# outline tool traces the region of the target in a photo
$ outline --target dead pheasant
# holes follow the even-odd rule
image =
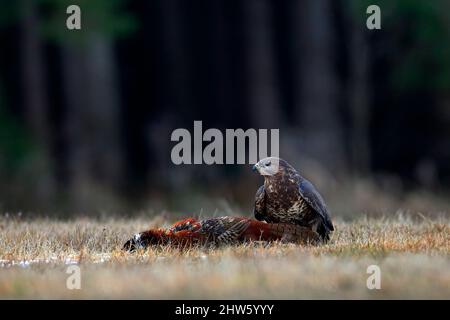
[[[277,241],[297,243],[316,243],[320,241],[319,234],[305,227],[295,225],[280,223],[267,223],[242,217],[218,217],[198,221],[192,217],[178,222],[168,229],[152,229],[137,234],[123,245],[123,250],[132,251],[138,248],[143,248],[154,245],[171,245],[181,247],[196,245],[210,245],[217,246],[243,243],[251,241]]]

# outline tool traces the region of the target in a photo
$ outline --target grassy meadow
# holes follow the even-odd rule
[[[405,298],[409,299],[424,298],[450,299],[450,220],[445,216],[430,218],[415,214],[397,214],[389,218],[357,218],[349,221],[337,220],[335,232],[329,244],[316,247],[277,243],[267,244],[257,242],[239,246],[215,249],[195,248],[184,250],[162,247],[139,251],[131,254],[120,250],[123,243],[135,233],[156,226],[166,226],[172,223],[161,216],[155,218],[105,219],[79,218],[75,220],[64,221],[47,218],[27,219],[11,216],[1,216],[0,221],[0,298],[39,299],[57,298],[70,299],[100,298],[201,299],[225,298],[230,299],[250,298],[295,299],[301,298],[388,299]],[[66,286],[68,266],[74,264],[81,267],[81,289],[68,290]],[[377,264],[381,271],[381,289],[369,290],[366,285],[368,275],[367,266]]]

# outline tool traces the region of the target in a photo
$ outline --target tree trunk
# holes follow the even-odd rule
[[[160,114],[158,119],[150,119],[148,127],[149,145],[154,163],[151,166],[148,178],[150,188],[159,189],[172,187],[181,190],[185,189],[190,184],[189,180],[195,170],[195,166],[171,166],[170,151],[173,144],[170,140],[170,136],[175,124],[189,128],[193,125],[192,116],[198,111],[191,106],[196,106],[194,92],[195,87],[191,80],[192,74],[196,72],[192,63],[193,58],[189,46],[189,32],[183,7],[183,0],[161,1],[159,5],[161,20],[162,52],[165,77],[162,81],[166,81],[165,86],[166,90],[162,97],[164,111]],[[175,114],[166,110],[178,110]]]
[[[296,2],[294,18],[297,25],[296,29],[299,34],[293,34],[298,40],[296,55],[299,62],[297,70],[297,78],[298,92],[296,102],[297,117],[300,128],[300,157],[309,159],[337,175],[344,172],[347,166],[345,156],[343,130],[338,110],[339,102],[339,88],[333,63],[334,46],[333,42],[334,36],[332,22],[333,17],[331,4],[331,0],[306,0]]]
[[[273,42],[273,33],[274,26],[271,17],[271,13],[270,2],[266,0],[244,0],[245,15],[247,23],[246,35],[247,35],[245,43],[247,44],[246,53],[248,70],[247,71],[248,96],[250,115],[253,125],[257,128],[279,128],[281,124],[281,110],[278,87]]]
[[[114,191],[118,191],[123,173],[120,133],[121,127],[119,121],[120,114],[116,83],[116,78],[112,45],[103,37],[99,35],[91,35],[85,46],[65,45],[63,49],[63,55],[64,84],[67,107],[65,119],[66,137],[68,152],[67,164],[71,198],[79,208],[90,208],[92,204],[97,205],[102,196],[112,196]],[[96,192],[92,192],[93,187]]]
[[[42,39],[39,33],[40,27],[40,23],[37,8],[36,1],[30,0],[23,0],[24,16],[22,26],[22,46],[21,50],[23,63],[24,95],[26,111],[25,115],[34,137],[42,147],[47,148],[49,140],[49,126],[47,119],[48,98],[46,92],[46,87],[43,60],[43,46]]]
[[[97,174],[99,180],[111,187],[116,188],[120,186],[120,182],[123,177],[123,167],[121,137],[120,114],[120,107],[116,73],[113,48],[112,42],[99,34],[95,34],[90,37],[86,53],[86,64],[89,106],[88,112],[90,120],[87,120],[91,130],[94,134],[95,140],[91,141],[92,147],[92,154],[93,174]]]
[[[361,26],[355,23],[353,18],[349,20],[350,47],[350,82],[349,91],[351,116],[352,120],[351,145],[351,161],[354,175],[363,175],[367,174],[370,168],[370,146],[369,131],[370,127],[369,118],[369,100],[369,61],[370,61],[368,44],[364,30]]]
[[[86,81],[84,73],[84,65],[83,52],[82,48],[65,44],[62,50],[62,57],[64,88],[65,102],[66,108],[63,128],[65,129],[64,135],[65,145],[67,149],[66,156],[66,160],[68,187],[68,193],[72,202],[80,209],[84,209],[84,197],[81,192],[83,190],[83,186],[88,184],[90,180],[90,169],[89,171],[90,159],[88,149],[90,141],[90,137],[92,134],[85,124],[85,119],[89,118],[86,114],[89,108],[86,93]]]
[[[29,128],[33,141],[38,145],[39,151],[31,161],[34,169],[40,179],[36,179],[35,194],[34,194],[36,201],[46,207],[55,193],[55,178],[51,168],[51,153],[50,124],[48,120],[49,112],[49,102],[47,94],[44,59],[43,58],[43,42],[40,32],[40,21],[36,1],[30,0],[23,0],[23,12],[21,46],[21,50],[24,106],[24,112],[25,120]]]

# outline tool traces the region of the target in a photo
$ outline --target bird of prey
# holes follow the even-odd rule
[[[282,159],[274,157],[269,157],[261,160],[253,166],[253,170],[259,172],[264,178],[264,184],[258,189],[255,197],[254,214],[256,219],[261,221],[263,220],[270,223],[289,223],[306,227],[319,234],[324,242],[328,241],[330,237],[330,233],[334,230],[326,205],[322,197],[313,185],[313,184],[300,175],[292,166]]]
[[[197,220],[193,218],[189,218],[178,222],[168,229],[151,229],[137,234],[124,244],[123,250],[129,251],[133,251],[139,248],[145,248],[149,246],[162,245],[169,245],[179,247],[187,247],[195,245],[208,245],[217,246],[243,243],[251,241],[277,241],[299,243],[307,243],[314,244],[319,242],[320,238],[318,234],[305,227],[288,224],[277,223],[273,224],[263,222],[243,217],[230,217],[226,216],[201,220]]]

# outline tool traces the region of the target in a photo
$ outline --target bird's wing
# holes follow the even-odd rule
[[[321,215],[327,227],[332,231],[335,230],[329,216],[327,207],[322,197],[312,184],[307,180],[303,178],[299,184],[299,192],[302,197],[315,211]]]
[[[260,221],[265,219],[266,212],[265,201],[265,192],[264,185],[262,185],[257,191],[255,196],[254,213],[255,218]]]
[[[204,221],[202,225],[202,232],[210,236],[215,239],[217,243],[222,244],[226,244],[235,242],[248,227],[250,223],[249,219],[233,217],[218,217],[220,218],[209,219]]]

